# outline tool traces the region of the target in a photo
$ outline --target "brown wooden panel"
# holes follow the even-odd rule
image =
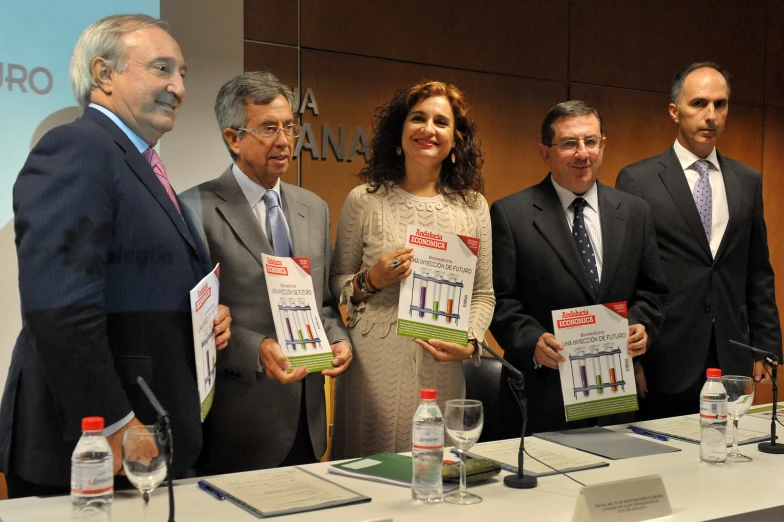
[[[481,2],[398,0],[359,2],[352,0],[301,0],[302,47],[436,65],[562,81],[566,79],[568,0],[553,0],[546,2],[527,0],[511,2],[503,0],[488,0]]]
[[[763,164],[763,195],[765,206],[765,213],[771,261],[776,276],[776,294],[780,317],[784,308],[784,208],[780,203],[784,198],[784,108],[766,107],[764,131],[765,135]],[[772,398],[772,392],[770,387],[757,386],[757,394],[761,401],[770,402]],[[780,372],[779,380],[780,400],[784,400],[784,372]]]
[[[734,76],[732,100],[761,104],[763,97],[765,58],[766,3],[755,0],[720,2],[712,0],[663,0],[639,2],[616,0],[570,0],[569,81],[668,93],[672,76],[681,68],[693,62],[710,60],[718,62]],[[772,34],[771,38],[781,38],[781,32]]]
[[[248,40],[293,45],[298,45],[298,0],[244,0],[244,38]]]
[[[607,139],[607,147],[600,176],[601,182],[613,186],[618,172],[625,166],[650,156],[661,154],[675,142],[677,127],[668,114],[669,97],[664,94],[655,94],[604,87],[571,85],[571,98],[583,100],[595,106],[603,117]],[[760,170],[762,162],[762,108],[732,103],[724,133],[718,143],[719,150],[724,154]]]
[[[319,156],[323,156],[323,125],[329,125],[336,137],[340,126],[346,126],[346,141],[349,146],[357,127],[363,128],[370,139],[374,109],[390,99],[397,89],[406,87],[425,78],[454,83],[462,90],[471,106],[471,113],[477,123],[485,157],[484,175],[486,187],[485,194],[490,202],[540,181],[547,172],[536,151],[541,120],[552,105],[565,99],[566,87],[564,83],[540,81],[425,66],[341,54],[304,50],[302,58],[302,74],[303,90],[312,88],[319,110],[318,117],[309,109],[303,115],[303,122],[311,124],[319,151]],[[327,159],[314,159],[306,150],[302,156],[302,186],[317,193],[329,203],[334,231],[345,196],[359,181],[356,175],[364,164],[364,158],[359,154],[351,161],[337,161],[334,152],[330,147]]]
[[[781,0],[768,0],[766,66],[765,83],[766,87],[765,94],[765,104],[784,107],[784,11]]]

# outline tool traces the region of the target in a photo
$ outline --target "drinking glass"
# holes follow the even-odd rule
[[[129,481],[141,492],[144,505],[145,520],[149,520],[148,506],[151,493],[166,477],[167,469],[166,461],[165,438],[162,429],[157,425],[151,426],[137,426],[129,428],[124,434],[122,447],[123,467]]]
[[[465,453],[480,437],[483,425],[483,411],[482,402],[475,400],[462,400],[447,400],[444,416],[446,432],[460,455],[460,485],[459,490],[444,497],[445,502],[462,505],[479,503],[483,499],[477,495],[467,492],[466,485],[466,458]]]
[[[738,449],[738,424],[741,417],[747,412],[753,401],[754,395],[754,380],[750,377],[733,375],[721,376],[721,381],[727,393],[727,398],[728,402],[727,413],[732,419],[733,423],[733,437],[732,450],[727,456],[727,462],[751,462],[752,458],[740,453]]]

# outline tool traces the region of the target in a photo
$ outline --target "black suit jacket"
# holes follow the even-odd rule
[[[549,176],[539,184],[495,202],[491,208],[493,239],[493,268],[496,305],[491,331],[505,352],[505,358],[524,373],[529,407],[528,433],[578,427],[573,423],[566,423],[558,371],[543,367],[535,370],[533,361],[535,345],[542,333],[553,332],[551,311],[559,309],[621,301],[627,301],[629,324],[642,323],[650,337],[656,337],[664,320],[662,300],[667,291],[659,264],[651,209],[644,201],[599,184],[598,193],[603,245],[603,267],[598,299],[593,299],[586,275],[560,202]],[[520,414],[505,386],[506,376],[502,380],[502,406],[511,420],[508,436],[520,435]]]
[[[671,147],[664,154],[643,160],[623,169],[617,177],[616,187],[649,201],[653,212],[662,265],[670,291],[664,328],[652,351],[645,356],[643,362],[649,389],[662,393],[674,393],[682,391],[699,379],[706,378],[702,374],[714,325],[716,347],[721,367],[725,374],[752,375],[752,354],[729,345],[728,340],[733,339],[781,355],[781,332],[774,288],[774,275],[769,260],[762,196],[762,179],[760,173],[737,161],[718,155],[726,190],[729,218],[726,230],[714,259],[686,178],[674,151]]]
[[[31,152],[14,186],[15,226],[23,327],[15,345],[0,412],[0,469],[32,483],[67,486],[70,482],[70,456],[81,433],[81,418],[88,416],[103,416],[108,427],[132,411],[145,424],[155,423],[156,415],[134,379],[141,374],[171,414],[175,452],[173,471],[176,476],[191,467],[202,444],[188,291],[209,271],[209,256],[190,221],[181,217],[143,156],[121,130],[101,112],[88,107],[81,119],[48,132]]]

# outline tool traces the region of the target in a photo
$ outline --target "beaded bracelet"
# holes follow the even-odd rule
[[[367,284],[367,275],[368,269],[364,269],[366,270],[361,271],[356,275],[357,285],[362,293],[366,296],[372,295],[376,291],[370,290]]]

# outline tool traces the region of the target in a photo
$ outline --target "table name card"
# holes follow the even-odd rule
[[[635,522],[673,514],[662,479],[660,474],[642,477],[610,482],[583,487],[575,507],[572,522]]]

